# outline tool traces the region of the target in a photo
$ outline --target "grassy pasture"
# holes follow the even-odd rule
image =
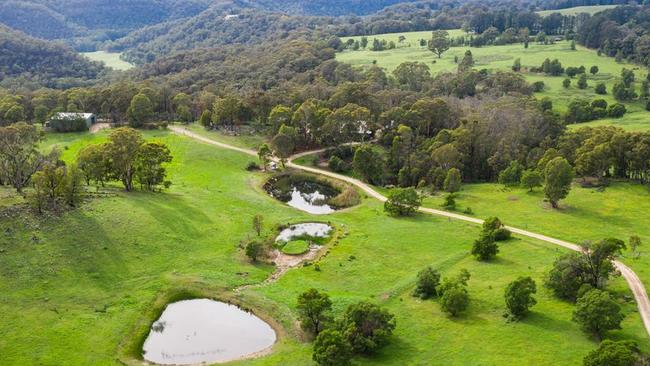
[[[574,16],[578,14],[585,13],[592,15],[596,13],[616,7],[618,5],[595,5],[591,6],[579,6],[570,8],[551,10],[538,11],[537,14],[543,17],[547,16],[554,13],[559,13],[566,16]]]
[[[632,235],[639,235],[644,243],[650,244],[650,229],[647,224],[647,214],[650,210],[650,189],[642,185],[620,182],[614,182],[603,191],[585,188],[575,185],[566,200],[561,201],[561,208],[554,211],[544,199],[543,192],[538,188],[533,193],[519,187],[507,188],[498,184],[466,184],[458,194],[456,211],[464,211],[469,206],[477,217],[497,216],[510,225],[577,243],[587,240],[597,240],[608,237],[620,238],[626,241]],[[646,285],[650,285],[650,248],[646,246],[639,249],[642,253],[639,259],[633,259],[631,251],[626,252],[623,261],[632,267]],[[443,194],[425,198],[424,206],[439,208],[443,201]]]
[[[348,50],[337,54],[337,60],[359,66],[368,66],[375,62],[390,73],[403,62],[423,62],[430,66],[432,74],[447,71],[453,71],[457,69],[454,56],[460,60],[468,48],[472,52],[476,69],[503,70],[510,70],[516,58],[520,58],[523,74],[529,82],[542,81],[546,84],[543,92],[534,94],[539,98],[548,96],[553,101],[555,110],[565,112],[569,102],[577,98],[593,99],[602,97],[610,104],[615,102],[611,92],[612,87],[619,79],[622,68],[634,69],[638,82],[636,83],[637,91],[640,87],[640,81],[646,77],[647,71],[637,65],[616,62],[614,58],[600,56],[593,50],[578,46],[575,51],[570,49],[570,43],[566,41],[557,42],[552,45],[541,45],[531,41],[527,50],[520,44],[476,48],[464,47],[451,47],[440,59],[426,48],[419,46],[418,40],[422,38],[430,39],[430,32],[403,33],[407,40],[395,49],[377,52],[368,49],[356,51]],[[588,74],[588,88],[583,90],[577,87],[577,77],[573,78],[571,87],[566,89],[561,85],[566,76],[555,76],[526,72],[527,68],[541,65],[546,58],[560,60],[563,67],[584,65],[588,71],[593,64],[599,67],[599,72],[595,75]],[[605,119],[589,123],[595,124],[611,124],[630,130],[650,130],[650,115],[641,103],[636,102],[625,103],[629,113],[619,119]],[[597,95],[594,91],[596,84],[604,81],[608,91],[608,95]],[[369,44],[372,44],[372,38],[398,39],[399,34],[369,36]],[[458,36],[460,30],[449,33]]]
[[[134,67],[132,64],[125,61],[120,58],[120,53],[112,53],[104,51],[97,51],[93,52],[85,52],[81,54],[87,57],[93,61],[98,61],[103,62],[108,67],[121,71],[128,70]]]
[[[271,356],[234,363],[240,365],[311,365],[311,345],[300,341],[294,326],[296,295],[311,286],[328,292],[332,297],[337,315],[350,303],[364,299],[378,302],[397,315],[397,327],[393,343],[374,357],[357,358],[358,365],[387,364],[501,365],[515,362],[522,365],[575,365],[596,345],[570,321],[572,305],[555,299],[541,286],[542,277],[562,249],[524,238],[502,244],[499,259],[491,263],[479,263],[469,256],[469,248],[479,229],[472,225],[424,215],[401,219],[386,217],[380,203],[366,198],[361,205],[318,219],[330,221],[347,234],[329,246],[327,255],[319,261],[320,272],[309,266],[293,269],[274,283],[233,293],[232,289],[243,284],[259,284],[274,270],[269,264],[250,265],[238,248],[239,241],[253,235],[251,217],[261,212],[265,218],[265,235],[273,235],[275,225],[313,220],[312,216],[289,207],[267,196],[260,187],[268,175],[244,171],[250,157],[159,131],[148,131],[145,136],[167,142],[175,158],[169,168],[173,187],[165,193],[124,193],[116,186],[108,189],[106,197],[94,199],[79,209],[57,217],[5,216],[0,218],[0,314],[0,364],[116,365],[123,349],[137,353],[137,334],[155,319],[157,306],[177,292],[197,292],[224,299],[231,298],[275,318],[285,331]],[[436,301],[421,301],[410,296],[417,270],[431,263],[447,277],[466,267],[472,274],[469,286],[472,302],[467,314],[454,320],[442,313]],[[539,283],[538,304],[529,318],[521,323],[506,323],[502,317],[505,284],[521,275],[530,275]],[[104,140],[106,132],[96,134],[48,135],[47,145],[58,145],[65,159],[70,161],[85,144]],[[648,352],[650,345],[633,302],[622,302],[627,317],[622,330],[610,333],[614,339],[628,338],[636,340]],[[612,283],[612,289],[630,295],[621,278]],[[3,204],[12,195],[0,195]]]

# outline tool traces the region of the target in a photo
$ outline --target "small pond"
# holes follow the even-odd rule
[[[326,224],[320,223],[302,223],[298,224],[294,224],[283,230],[280,233],[276,239],[276,242],[281,241],[288,242],[293,240],[297,238],[309,237],[316,238],[324,238],[328,236],[332,229],[332,227]]]
[[[149,334],[143,346],[143,356],[145,360],[164,365],[190,365],[204,363],[224,362],[244,358],[249,355],[265,350],[274,344],[276,340],[276,333],[268,324],[259,318],[232,305],[208,299],[195,299],[176,302],[168,305],[158,320],[153,323]]]
[[[309,180],[292,179],[292,177],[286,176],[271,179],[264,187],[271,196],[281,201],[286,203],[290,206],[312,214],[329,214],[335,211],[335,208],[328,203],[329,200],[337,196],[339,192],[330,186]]]

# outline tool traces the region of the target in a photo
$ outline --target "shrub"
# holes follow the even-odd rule
[[[444,208],[451,210],[455,209],[456,205],[456,203],[455,198],[456,200],[456,195],[452,193],[449,194],[448,194],[444,197],[444,201],[442,205]]]
[[[542,187],[543,178],[540,173],[534,170],[527,170],[522,173],[521,180],[521,185],[524,187],[529,189],[529,192],[532,192],[535,187]]]
[[[246,244],[245,248],[245,252],[246,256],[250,258],[253,262],[255,262],[264,254],[265,250],[265,244],[259,241],[250,241]]]
[[[467,290],[467,282],[470,278],[470,273],[463,268],[455,278],[446,278],[440,286],[438,290],[438,293],[441,297],[440,301],[442,310],[454,316],[456,316],[467,308],[469,304],[469,298]]]
[[[479,261],[486,261],[492,259],[499,252],[498,246],[493,235],[482,234],[474,243],[471,252]]]
[[[533,83],[532,86],[534,92],[541,92],[544,90],[545,86],[544,82],[542,81],[537,81]]]
[[[357,205],[361,202],[361,198],[359,194],[355,188],[351,186],[346,186],[340,194],[329,200],[329,204],[330,204],[336,207],[349,207]]]
[[[442,309],[449,314],[454,317],[465,311],[469,305],[469,296],[467,290],[463,287],[459,286],[455,286],[446,290],[441,297],[440,302]]]
[[[247,163],[246,170],[249,171],[253,171],[260,170],[260,166],[255,162],[251,161]]]
[[[640,356],[640,352],[636,343],[632,341],[620,341],[604,340],[597,349],[590,352],[583,360],[583,366],[631,366],[640,365],[644,363],[638,363]]]
[[[482,225],[482,231],[485,233],[491,233],[500,228],[503,227],[503,224],[498,217],[490,217],[485,219]]]
[[[516,185],[520,183],[521,175],[523,170],[523,166],[517,161],[513,160],[507,168],[500,172],[498,178],[498,182],[503,185],[508,186]]]
[[[345,163],[342,159],[337,156],[334,155],[329,159],[328,166],[332,171],[340,173],[347,171],[349,169],[348,164]]]
[[[384,205],[384,210],[394,216],[406,216],[414,214],[418,209],[420,207],[422,199],[414,188],[398,188],[391,191],[387,200]]]
[[[595,93],[598,94],[602,95],[607,94],[607,89],[605,83],[598,83],[595,87]]]
[[[531,296],[536,293],[536,285],[534,280],[530,277],[519,277],[518,279],[510,283],[506,288],[504,296],[507,309],[510,317],[515,320],[521,319],[523,317],[529,312],[530,307],[536,304],[536,300]]]
[[[383,181],[384,172],[385,168],[385,164],[382,156],[369,145],[364,144],[358,147],[354,153],[353,162],[353,167],[356,173],[360,175],[366,181],[373,184],[381,184]]]
[[[484,222],[482,226],[482,236],[488,236],[492,237],[496,241],[503,241],[511,239],[511,233],[497,217],[488,217]]]
[[[436,167],[438,168],[433,169],[430,174],[430,179],[435,189],[438,190],[443,189],[446,176],[446,173],[444,169],[440,167]]]
[[[444,183],[444,187],[445,191],[452,193],[456,192],[460,190],[461,182],[461,176],[460,171],[456,168],[451,168],[447,173]]]
[[[396,325],[394,315],[374,304],[362,301],[356,304],[350,305],[346,310],[340,323],[340,329],[350,344],[355,353],[370,354],[381,348],[387,344]]]
[[[346,338],[344,336],[340,331],[332,329],[328,329],[319,334],[314,343],[312,358],[319,366],[345,366],[350,365],[350,361],[352,357],[352,349]]]
[[[429,266],[419,272],[417,276],[416,285],[413,295],[421,298],[426,299],[437,295],[437,288],[440,283],[440,274],[430,266]]]
[[[567,67],[565,71],[566,75],[571,78],[572,78],[578,74],[579,74],[579,69],[576,67]]]
[[[609,106],[608,111],[608,115],[611,117],[615,118],[619,118],[623,116],[626,112],[626,109],[624,105],[619,103],[616,103]]]
[[[568,89],[569,88],[571,84],[571,80],[569,78],[565,78],[562,83],[563,87]]]
[[[637,95],[633,88],[626,86],[623,82],[619,82],[614,85],[612,89],[612,93],[616,100],[624,101],[634,99]]]
[[[326,324],[331,320],[329,313],[332,307],[332,303],[327,294],[318,291],[312,288],[300,294],[297,300],[297,308],[301,325],[303,329],[317,335],[324,329]]]
[[[620,324],[624,317],[621,313],[620,305],[606,292],[598,289],[592,289],[580,297],[577,301],[575,310],[573,314],[573,320],[578,323],[585,332],[590,333],[601,339],[608,330],[617,329],[621,329]]]
[[[511,231],[504,227],[499,228],[494,231],[493,230],[494,240],[497,241],[506,241],[510,239],[512,235]]]
[[[606,109],[608,106],[608,104],[606,100],[602,99],[596,99],[591,102],[591,106],[594,108],[601,108]]]
[[[577,85],[579,89],[586,89],[588,85],[587,81],[587,77],[586,74],[582,73],[584,74],[580,74],[580,76],[578,80]]]

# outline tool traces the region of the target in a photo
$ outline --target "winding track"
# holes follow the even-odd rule
[[[627,282],[634,296],[647,333],[650,337],[650,300],[643,284],[634,271],[620,261],[614,261],[615,266]],[[325,151],[327,149],[320,149],[300,153],[292,156],[288,159],[287,166],[292,168],[301,170],[320,175],[326,176],[349,183],[356,186],[372,197],[384,203],[388,199],[367,184],[357,179],[332,172],[310,167],[300,165],[293,163],[293,160],[309,155]],[[181,127],[171,126],[168,128],[175,133],[189,137],[205,143],[232,150],[257,157],[257,152],[253,150],[238,147],[223,143],[207,138]],[[576,251],[581,251],[580,246],[572,243],[529,231],[509,226],[505,226],[513,233],[557,245]],[[476,218],[435,209],[420,207],[418,211],[428,214],[441,216],[482,225],[483,220]]]

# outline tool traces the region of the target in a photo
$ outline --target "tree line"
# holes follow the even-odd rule
[[[579,43],[587,47],[596,49],[608,56],[615,57],[646,66],[650,66],[650,35],[647,31],[650,17],[650,5],[626,5],[607,10],[596,14],[585,21],[578,28],[576,39]]]

